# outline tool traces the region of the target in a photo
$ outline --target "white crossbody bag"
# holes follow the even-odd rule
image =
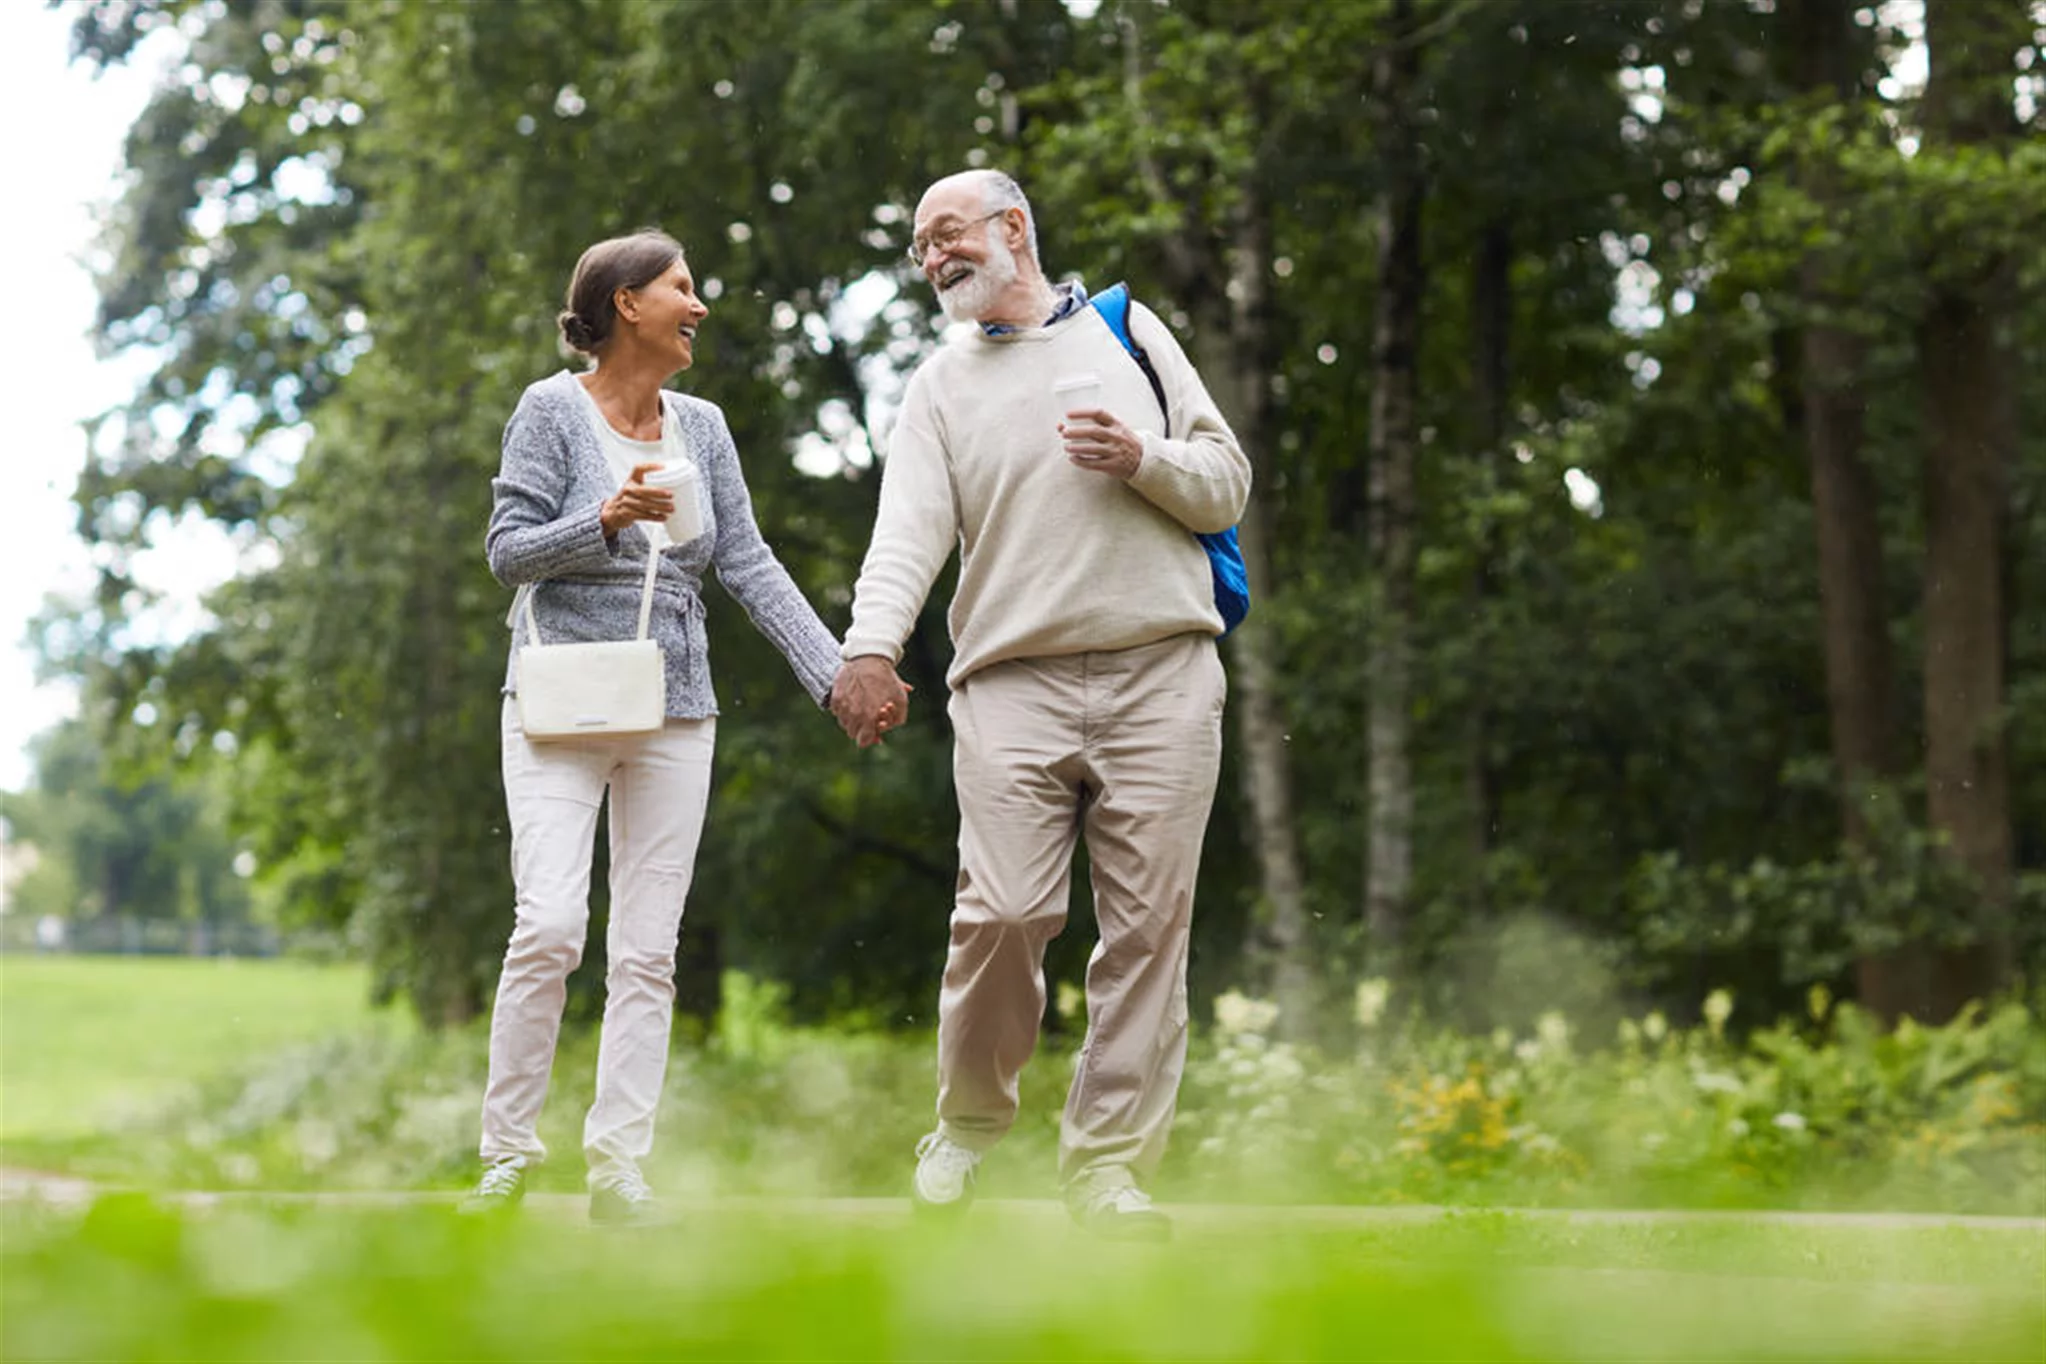
[[[635,639],[543,645],[531,599],[537,583],[525,588],[523,613],[528,639],[517,651],[517,701],[521,727],[527,738],[536,741],[592,735],[627,734],[655,731],[664,725],[666,706],[666,671],[660,646],[648,636],[659,555],[650,545]]]

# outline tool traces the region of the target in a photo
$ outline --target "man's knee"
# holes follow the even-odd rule
[[[1014,932],[1048,936],[1062,927],[1067,913],[1064,887],[1055,895],[1047,894],[1029,897],[990,893],[990,888],[962,870],[959,879],[952,921],[955,938]]]

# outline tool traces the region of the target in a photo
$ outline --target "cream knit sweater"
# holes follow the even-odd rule
[[[1167,327],[1148,309],[1133,303],[1129,323],[1157,369],[1171,407],[1170,440],[1147,378],[1096,311],[1089,306],[1050,326],[990,336],[976,332],[944,346],[913,375],[889,448],[873,537],[858,580],[843,656],[881,655],[894,663],[940,570],[956,544],[960,551],[959,579],[948,617],[955,655],[946,681],[953,687],[979,669],[1009,659],[1135,648],[1186,632],[1221,633],[1206,555],[1193,535],[1236,525],[1246,504],[1252,470],[1235,437]],[[1054,382],[1089,371],[1101,379],[1102,405],[1143,436],[1140,469],[1128,482],[1074,466],[1063,452]]]

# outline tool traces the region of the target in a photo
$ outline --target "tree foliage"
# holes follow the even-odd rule
[[[103,421],[79,496],[83,531],[116,549],[97,619],[119,618],[130,552],[182,509],[252,528],[276,559],[216,594],[217,627],[171,652],[103,648],[72,660],[117,714],[148,698],[180,729],[234,735],[238,819],[272,892],[309,915],[355,924],[384,982],[431,1019],[461,1019],[486,998],[510,904],[496,755],[505,601],[479,554],[500,427],[522,385],[561,363],[550,319],[569,266],[589,240],[655,221],[683,238],[713,311],[688,387],[727,410],[766,532],[829,623],[843,626],[899,385],[939,334],[900,249],[922,185],[970,163],[1014,168],[1034,195],[1048,268],[1131,284],[1175,324],[1253,442],[1265,528],[1257,634],[1298,864],[1298,952],[1330,986],[1386,952],[1365,932],[1367,640],[1383,624],[1367,450],[1378,281],[1375,206],[1402,174],[1418,185],[1420,295],[1415,333],[1407,759],[1413,863],[1396,966],[1412,981],[1479,1018],[1506,1006],[1482,986],[1527,923],[1616,963],[1622,989],[1684,993],[1705,973],[1765,993],[1844,977],[1863,913],[1829,776],[1828,695],[1795,339],[1814,320],[1798,263],[1823,245],[1851,286],[1839,322],[1865,343],[1866,461],[1879,492],[1883,610],[1908,691],[1920,651],[1926,416],[1913,385],[1921,323],[1949,272],[1986,252],[2010,281],[2005,345],[2041,346],[2038,139],[1961,145],[1919,136],[1915,102],[1876,80],[1900,34],[1860,24],[1844,44],[1864,78],[1816,93],[1785,68],[1777,7],[1674,0],[1178,3],[544,0],[428,5],[363,0],[107,0],[79,19],[81,57],[120,61],[150,27],[176,24],[187,60],[135,127],[101,310],[107,344],[153,357],[136,402]],[[909,644],[914,723],[869,755],[846,746],[729,603],[710,607],[722,723],[717,789],[684,944],[790,983],[800,1008],[915,1019],[926,1011],[953,878],[941,598]],[[2046,450],[2031,438],[2006,473],[2007,742],[2014,871],[2045,866]],[[1226,781],[1208,843],[1194,970],[1205,987],[1255,972],[1269,849],[1250,786]],[[1701,907],[1759,863],[1813,868],[1795,899],[1824,924],[1718,923]],[[1937,846],[1911,760],[1899,772],[1898,858]],[[2046,381],[2014,371],[2010,402],[2036,428]],[[1076,979],[1085,935],[1067,934],[1049,970]],[[1379,56],[1407,63],[1395,95],[1370,74]],[[2023,34],[2004,70],[2032,70],[2039,37]],[[1982,932],[1971,909],[1937,932]]]

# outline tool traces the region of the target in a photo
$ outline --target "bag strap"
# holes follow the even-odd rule
[[[655,582],[660,556],[648,538],[647,562],[638,614],[636,639],[644,640],[648,637]],[[534,590],[541,584],[536,582],[525,585],[521,590],[523,601],[523,613],[528,635],[528,643],[539,645],[541,641],[532,601]]]
[[[1161,380],[1146,350],[1134,337],[1129,324],[1129,315],[1132,299],[1126,282],[1118,282],[1097,294],[1090,296],[1088,301],[1101,315],[1111,331],[1143,371],[1159,405],[1164,419],[1164,436],[1171,437],[1169,407]]]

